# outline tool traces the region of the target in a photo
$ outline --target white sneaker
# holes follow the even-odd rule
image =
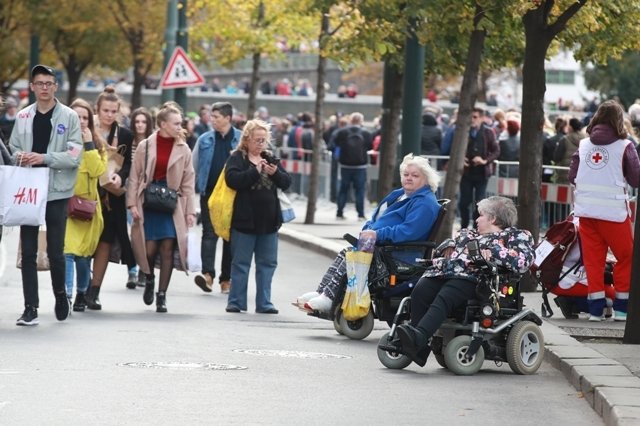
[[[602,316],[590,315],[588,320],[592,322],[600,322],[604,319],[603,318]]]
[[[324,312],[329,312],[332,306],[333,301],[325,295],[321,294],[305,303],[304,307],[317,311]]]
[[[627,313],[619,311],[614,311],[614,321],[624,322],[627,318]]]
[[[318,292],[314,291],[310,292],[308,292],[296,298],[295,302],[292,302],[292,306],[293,305],[303,310],[306,303],[312,299],[317,297],[321,295]]]

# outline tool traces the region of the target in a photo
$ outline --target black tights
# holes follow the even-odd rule
[[[169,239],[157,240],[146,240],[146,246],[147,258],[152,277],[155,267],[155,260],[158,253],[160,257],[160,270],[158,291],[163,293],[167,291],[173,268],[173,255],[176,239],[170,238]]]

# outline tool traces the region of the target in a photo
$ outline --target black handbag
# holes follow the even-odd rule
[[[144,191],[144,197],[143,208],[154,211],[164,213],[173,213],[176,208],[178,200],[178,195],[177,191],[159,184],[151,182],[146,187]],[[147,183],[147,173],[146,175],[148,158],[148,140],[147,143],[145,153],[144,178],[144,182]]]

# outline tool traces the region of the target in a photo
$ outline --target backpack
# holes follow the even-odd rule
[[[340,130],[345,133],[345,137],[340,142],[340,158],[339,160],[341,164],[349,166],[357,166],[366,165],[368,161],[367,156],[367,149],[366,144],[362,130],[356,127],[351,127]]]
[[[573,216],[569,215],[566,219],[551,226],[547,231],[543,240],[536,246],[535,251],[536,256],[534,261],[530,268],[530,272],[541,286],[543,291],[543,300],[542,311],[543,317],[551,317],[553,312],[548,301],[548,293],[556,287],[562,278],[580,266],[582,262],[581,257],[576,261],[574,265],[571,265],[563,271],[565,260],[571,248],[574,244],[579,243],[577,226],[573,221]]]

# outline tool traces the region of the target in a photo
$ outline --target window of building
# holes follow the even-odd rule
[[[575,71],[563,70],[546,70],[546,84],[556,84],[571,85],[575,84]]]

